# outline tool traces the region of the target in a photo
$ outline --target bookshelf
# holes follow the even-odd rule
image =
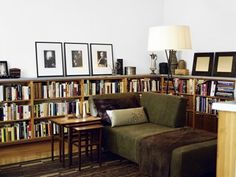
[[[89,114],[88,99],[89,95],[101,94],[135,92],[141,93],[150,91],[165,94],[167,75],[121,75],[109,76],[104,76],[67,77],[43,78],[36,78],[4,79],[0,80],[0,146],[16,144],[37,141],[42,141],[49,138],[52,133],[58,133],[58,128],[54,126],[54,132],[50,132],[50,119],[62,117],[68,114],[72,114],[85,116]],[[173,75],[173,83],[169,82],[170,93],[174,94],[175,87],[175,94],[183,96],[188,99],[186,125],[205,130],[216,132],[217,130],[218,115],[216,111],[211,108],[213,102],[233,100],[235,95],[235,83],[236,79],[232,78],[217,77],[179,76]]]

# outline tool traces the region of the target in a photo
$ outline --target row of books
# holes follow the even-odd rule
[[[106,94],[119,93],[123,93],[124,91],[124,85],[123,81],[117,80],[112,81],[96,80],[85,80],[84,83],[84,95],[87,96],[91,95]]]
[[[8,86],[0,85],[0,101],[7,101],[24,100],[29,100],[30,98],[30,87],[28,86],[17,84],[16,85]]]
[[[197,96],[196,99],[196,110],[197,112],[201,112],[211,114],[217,114],[217,111],[212,109],[212,103],[217,102],[220,100],[215,98],[205,97]]]
[[[211,81],[199,80],[197,86],[196,90],[196,94],[198,94],[204,96],[216,96],[223,97],[234,98],[235,87],[235,83],[232,81]]]
[[[15,103],[13,103],[9,104],[5,103],[1,105],[0,110],[0,121],[8,121],[17,120],[26,119],[30,119],[31,115],[31,107],[28,105],[18,105]]]
[[[127,90],[130,92],[143,92],[154,91],[152,92],[160,91],[160,81],[158,80],[147,78],[143,78],[145,79],[130,79],[132,80],[128,81]]]
[[[181,94],[183,93],[194,94],[194,83],[193,79],[183,80],[184,79],[175,78],[174,81],[174,85],[176,93],[180,93]]]
[[[52,134],[50,127],[51,126],[51,122],[49,121],[41,121],[43,122],[39,122],[34,125],[34,133],[35,137],[44,137],[51,136]],[[53,124],[53,134],[59,134],[59,126],[55,124]],[[67,128],[65,128],[64,130],[65,134],[67,132]]]
[[[88,100],[83,101],[83,103],[78,100],[73,100],[75,101],[61,102],[47,102],[34,105],[34,116],[38,118],[41,118],[53,116],[58,116],[70,114],[74,114],[77,116],[86,116],[89,112]],[[82,111],[81,108],[81,102],[82,104]]]
[[[58,82],[51,82],[48,84],[44,84],[40,82],[34,84],[34,90],[35,96],[34,94],[35,99],[42,99],[53,98],[70,97],[77,96],[81,95],[81,88],[80,83],[72,81],[73,82],[62,82],[64,83]]]
[[[1,141],[2,143],[7,142],[19,140],[24,139],[30,139],[31,137],[31,129],[30,124],[29,124],[26,122],[18,122],[20,123],[15,123],[12,125],[5,125],[5,126],[0,128],[0,134],[1,132],[0,138],[1,136]]]

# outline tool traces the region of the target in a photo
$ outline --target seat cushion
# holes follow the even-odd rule
[[[147,136],[155,134],[173,130],[174,128],[159,125],[151,123],[143,123],[141,124],[131,125],[116,127],[112,127],[106,126],[103,131],[103,147],[112,152],[120,155],[134,162],[138,163],[139,156],[138,151],[139,153],[139,143],[141,139]]]

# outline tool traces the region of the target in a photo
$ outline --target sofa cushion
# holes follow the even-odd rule
[[[139,161],[139,144],[142,138],[155,134],[170,131],[175,129],[173,128],[156,124],[150,123],[146,122],[148,123],[142,123],[133,125],[121,126],[115,127],[105,126],[103,130],[103,140],[102,142],[105,149],[124,157],[130,160],[138,163]]]
[[[147,92],[148,93],[143,93],[141,99],[141,104],[145,109],[145,110],[150,122],[166,126],[173,127],[181,127],[185,125],[186,111],[186,106],[187,100],[184,98],[179,96],[167,95],[162,95],[157,93],[153,93]]]
[[[107,113],[111,120],[111,125],[112,127],[126,125],[138,124],[143,123],[148,121],[145,113],[142,106],[137,108],[120,109],[114,110],[107,110]]]
[[[131,101],[135,102],[136,105],[139,105],[134,107],[140,107],[140,98],[138,93],[116,93],[118,94],[113,94],[97,95],[93,95],[89,96],[88,102],[89,101],[90,112],[92,116],[97,116],[98,114],[96,106],[94,103],[94,100],[101,99],[119,99],[126,98],[126,101],[128,101],[128,103]],[[124,104],[123,102],[122,104]]]
[[[106,110],[111,110],[120,109],[131,108],[140,107],[140,105],[138,101],[135,96],[126,96],[128,97],[114,98],[110,97],[112,98],[107,97],[103,98],[100,97],[93,99],[93,102],[96,108],[97,115],[102,118],[102,123],[106,125],[111,125],[111,122],[109,117],[106,112]]]

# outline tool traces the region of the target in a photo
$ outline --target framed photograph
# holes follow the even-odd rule
[[[205,76],[210,76],[212,75],[212,71],[214,56],[214,52],[209,52],[211,53],[195,53],[194,56],[193,66],[192,71],[192,75]]]
[[[3,77],[1,78],[8,77],[8,68],[7,61],[0,61],[0,78]]]
[[[113,54],[113,48],[112,44],[105,44],[94,43],[90,44],[92,62],[91,65],[92,75],[111,75],[114,67]]]
[[[66,76],[71,76],[90,75],[89,64],[89,56],[88,43],[64,43],[65,64],[65,70]]]
[[[215,55],[215,62],[213,72],[213,76],[230,77],[236,77],[236,52],[216,52]]]
[[[62,43],[60,42],[35,42],[36,57],[37,77],[49,77],[64,76],[63,63]]]

